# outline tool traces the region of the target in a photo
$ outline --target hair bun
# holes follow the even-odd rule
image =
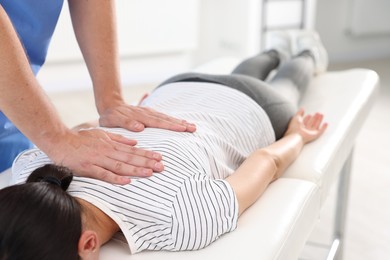
[[[51,176],[46,176],[42,178],[41,182],[46,182],[51,184],[56,185],[60,187],[61,187],[61,179],[60,181],[57,177]]]
[[[53,164],[47,164],[33,171],[29,177],[28,177],[26,182],[28,183],[35,182],[41,182],[48,183],[54,186],[60,187],[62,190],[66,191],[70,184],[73,178],[73,175],[71,171],[67,168],[62,166],[58,166]]]

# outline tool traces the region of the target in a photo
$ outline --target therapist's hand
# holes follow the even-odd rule
[[[55,151],[48,156],[57,164],[65,166],[72,170],[76,176],[88,177],[106,181],[110,183],[123,185],[131,182],[130,176],[144,177],[151,176],[155,172],[159,172],[163,170],[163,164],[160,162],[162,158],[160,154],[152,151],[148,151],[134,147],[137,141],[127,139],[119,135],[108,133],[102,130],[93,129],[89,130],[73,131],[65,136],[55,147]]]
[[[175,118],[156,111],[150,108],[145,107],[135,106],[128,105],[124,103],[119,103],[108,108],[100,113],[99,125],[107,127],[119,127],[127,129],[136,132],[144,130],[145,127],[149,127],[165,129],[180,132],[196,132],[196,127],[195,125],[184,120],[177,119]]]

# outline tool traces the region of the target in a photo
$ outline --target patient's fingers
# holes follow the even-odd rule
[[[305,125],[308,129],[314,129],[318,128],[318,124],[319,124],[322,122],[318,120],[323,120],[319,117],[321,116],[317,113],[313,114],[315,115],[310,115],[310,117]]]
[[[300,108],[296,114],[297,115],[303,117],[305,112],[304,113],[304,109],[302,108]]]
[[[319,128],[321,124],[323,119],[323,115],[319,113],[316,113],[314,116],[312,126],[315,129],[319,129]]]
[[[315,113],[314,115],[309,115],[305,116],[303,123],[304,123],[305,127],[307,127],[309,129],[317,129],[321,126],[323,119],[323,115],[319,113]]]
[[[306,115],[304,118],[303,122],[305,126],[308,126],[311,120],[312,116],[310,115]]]
[[[328,127],[328,123],[323,123],[320,129],[319,130],[319,135],[322,135],[327,128]]]

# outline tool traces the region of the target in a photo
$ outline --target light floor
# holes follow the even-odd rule
[[[366,123],[360,133],[355,148],[348,207],[344,259],[351,260],[383,260],[390,259],[390,136],[390,60],[332,65],[330,70],[337,70],[360,67],[365,68],[370,68],[378,72],[381,78],[381,90],[377,100]],[[78,92],[49,94],[65,122],[69,127],[80,123],[97,118],[92,92]],[[333,214],[334,198],[330,197],[324,207],[320,222],[314,230],[310,240],[315,243],[330,243]],[[144,93],[149,91],[153,86],[132,86],[124,89],[126,100],[131,103],[136,101]],[[315,260],[325,259],[323,251],[306,247],[301,258]]]

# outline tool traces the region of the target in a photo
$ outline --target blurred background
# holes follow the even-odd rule
[[[368,68],[377,71],[381,79],[380,94],[365,125],[361,130],[356,145],[347,217],[347,229],[345,247],[345,260],[390,259],[390,211],[389,206],[390,188],[390,137],[390,0],[116,0],[122,80],[125,97],[131,103],[136,101],[142,94],[151,90],[158,83],[171,75],[189,70],[205,62],[221,56],[236,56],[244,58],[262,50],[266,33],[273,30],[294,29],[312,29],[318,31],[329,54],[331,71],[355,68]],[[74,37],[67,7],[65,5],[50,48],[47,62],[37,77],[53,101],[66,124],[73,126],[88,120],[97,118],[90,79]],[[326,204],[308,245],[302,253],[301,259],[326,259],[321,245],[330,243],[335,198],[331,196]]]
[[[190,69],[199,64],[219,56],[231,55],[244,57],[257,53],[262,47],[266,32],[276,29],[297,29],[304,28],[318,30],[329,53],[331,64],[390,58],[390,2],[385,0],[211,0],[116,0],[120,52],[122,67],[123,84],[146,84],[158,82],[171,74]],[[44,87],[50,91],[77,90],[87,87],[91,84],[74,37],[67,7],[65,5],[53,40],[45,68],[39,76]]]

